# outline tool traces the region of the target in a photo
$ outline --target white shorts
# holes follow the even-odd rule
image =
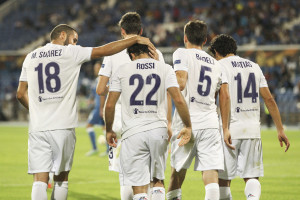
[[[218,129],[202,129],[200,130],[193,130],[193,137],[189,143],[181,147],[178,146],[180,139],[176,139],[179,133],[178,132],[172,136],[171,143],[171,165],[178,173],[182,169],[188,169],[192,162],[195,156],[195,162],[194,169],[195,171],[218,170],[224,170],[224,157],[221,139],[221,137]]]
[[[120,155],[121,143],[121,139],[118,139],[117,147],[115,148],[110,146],[109,149],[108,155],[109,163],[109,171],[121,172],[120,171]]]
[[[231,144],[235,147],[235,151],[228,148],[223,140],[223,144],[225,159],[225,171],[219,173],[219,178],[226,180],[231,180],[238,176],[242,178],[247,178],[262,177],[264,174],[263,167],[262,146],[261,139],[255,138],[257,139],[233,139]]]
[[[29,133],[28,146],[28,173],[33,174],[43,172],[52,172],[58,175],[64,171],[70,171],[72,166],[75,147],[76,139],[75,133],[75,129],[64,129],[60,130],[45,131]]]
[[[166,163],[168,152],[168,139],[167,128],[157,128],[155,129],[138,133],[131,136],[123,140],[122,141],[120,156],[120,184],[122,185],[141,186],[149,184],[154,178],[161,180],[165,180],[165,175]]]

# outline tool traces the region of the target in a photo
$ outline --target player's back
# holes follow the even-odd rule
[[[26,56],[23,66],[24,69],[25,67],[28,84],[29,105],[30,117],[30,131],[40,131],[60,129],[71,128],[77,126],[76,92],[76,91],[81,64],[90,59],[92,48],[85,48],[74,45],[63,46],[48,43],[48,44],[35,50]],[[22,82],[22,75],[20,79]]]
[[[242,58],[238,56],[230,56],[219,61],[222,66],[225,70],[226,76],[228,80],[230,96],[231,100],[231,113],[230,128],[233,140],[235,139],[247,137],[251,137],[255,138],[260,137],[260,113],[259,90],[260,87],[268,87],[264,76],[259,66],[255,63],[249,60]]]
[[[161,127],[167,127],[167,120],[166,116],[167,110],[167,87],[177,87],[178,85],[172,67],[154,59],[146,59],[139,59],[120,67],[112,80],[110,87],[110,91],[121,91],[122,111],[122,133],[122,137],[125,138],[136,133]]]
[[[180,48],[173,53],[174,67],[175,71],[181,70],[186,71],[188,74],[186,86],[182,92],[188,105],[190,113],[193,129],[218,128],[218,116],[216,110],[215,97],[215,93],[219,90],[221,82],[221,68],[218,62],[212,57],[203,50],[195,49],[186,49]]]

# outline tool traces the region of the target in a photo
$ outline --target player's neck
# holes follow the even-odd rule
[[[53,44],[60,45],[64,45],[64,42],[59,40],[52,40],[51,43]]]
[[[128,35],[123,35],[124,40],[125,39],[138,35],[136,34],[126,34]]]
[[[186,49],[197,49],[202,50],[203,47],[201,46],[195,45],[190,43],[186,43]]]
[[[149,58],[150,58],[148,54],[144,53],[142,54],[141,54],[137,56],[136,56],[134,60],[141,59],[145,59],[146,57],[146,59]]]

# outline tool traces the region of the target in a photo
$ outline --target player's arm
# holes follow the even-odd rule
[[[28,83],[24,81],[20,81],[18,87],[16,97],[21,104],[27,109],[29,110],[29,106],[28,89]]]
[[[177,138],[178,140],[181,136],[181,141],[179,142],[179,146],[182,146],[186,144],[190,141],[191,137],[191,130],[192,132],[190,116],[188,108],[184,99],[178,87],[171,87],[167,89],[169,90],[168,91],[173,100],[178,113],[185,126],[186,127],[182,129]]]
[[[177,72],[176,70],[176,75],[177,81],[179,85],[180,89],[180,91],[184,90],[184,88],[185,88],[188,76],[188,72],[187,71],[179,70]]]
[[[100,106],[99,110],[100,108],[99,113],[100,117],[104,118],[102,117],[104,117],[103,114],[106,97],[107,96],[100,96]]]
[[[96,92],[99,96],[100,95],[106,96],[109,90],[109,86],[108,88],[107,84],[109,80],[109,77],[100,75],[99,78],[97,85]]]
[[[172,121],[172,102],[170,94],[167,91],[167,102],[168,108],[167,112],[168,128],[168,133],[169,139],[168,138],[169,142],[172,136],[172,131],[171,127]]]
[[[261,87],[260,90],[260,94],[262,97],[269,111],[276,126],[277,131],[278,135],[278,139],[282,148],[283,144],[281,143],[284,142],[286,146],[285,152],[289,149],[290,145],[289,141],[286,135],[285,135],[281,119],[280,115],[279,110],[275,101],[275,100],[270,92],[268,87]]]
[[[148,45],[150,48],[154,48],[155,49],[154,45],[151,43],[149,39],[138,35],[137,36],[133,36],[129,38],[120,40],[113,42],[107,44],[102,46],[96,47],[93,48],[91,56],[91,59],[94,59],[115,54],[131,46],[136,43]]]
[[[232,144],[231,137],[231,135],[229,131],[230,110],[230,97],[227,83],[223,83],[221,86],[219,94],[219,101],[221,116],[222,122],[222,126],[224,138],[224,141],[228,147],[234,150],[236,148],[230,144]]]
[[[116,147],[117,137],[115,133],[113,132],[112,127],[114,120],[115,110],[115,106],[120,96],[120,92],[109,92],[109,93],[105,108],[105,113],[106,131],[106,135],[107,143],[111,146]]]

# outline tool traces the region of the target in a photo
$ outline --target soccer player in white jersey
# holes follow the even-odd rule
[[[120,66],[125,64],[131,62],[130,58],[125,49],[121,52],[111,56],[105,57],[103,61],[101,69],[99,73],[99,79],[97,87],[97,93],[100,95],[106,95],[108,91],[108,87],[107,86],[109,79],[113,76]],[[142,27],[142,23],[141,18],[139,14],[135,12],[129,12],[124,14],[119,22],[119,26],[121,31],[122,38],[127,38],[136,35],[141,35],[143,30]],[[109,170],[119,172],[119,151],[121,142],[119,141],[117,148],[110,147],[110,150],[108,155],[109,159]],[[121,131],[122,127],[121,116],[121,103],[120,98],[116,105],[114,121],[113,127],[113,131],[117,134],[118,139],[121,138]],[[126,186],[121,184],[120,190],[121,200],[132,199],[133,194],[131,186]],[[160,61],[164,62],[162,54],[159,50],[156,50],[159,56]],[[158,191],[149,191],[149,193],[158,193]]]
[[[184,28],[184,38],[185,48],[179,48],[174,52],[173,57],[174,68],[180,88],[189,108],[193,130],[192,139],[184,148],[178,146],[177,134],[182,125],[179,120],[175,110],[172,126],[174,135],[171,140],[171,161],[172,171],[170,183],[167,195],[167,200],[177,200],[182,198],[181,189],[187,170],[190,166],[195,156],[195,162],[194,171],[202,171],[203,180],[205,187],[205,200],[219,200],[218,170],[224,170],[223,153],[217,110],[215,95],[220,94],[220,100],[221,112],[224,117],[224,131],[228,133],[228,125],[230,105],[230,101],[227,83],[222,81],[222,76],[221,67],[217,61],[202,49],[207,39],[207,26],[203,21],[195,20],[187,23]]]
[[[110,90],[105,109],[105,114],[107,137],[107,141],[110,146],[116,146],[117,138],[116,133],[113,132],[112,125],[114,120],[115,106],[121,94],[122,114],[122,143],[120,155],[121,183],[132,186],[134,194],[133,200],[148,199],[147,192],[148,186],[152,178],[154,186],[153,191],[159,188],[160,193],[151,195],[153,200],[161,200],[165,199],[164,184],[164,173],[166,164],[168,140],[167,127],[167,90],[173,99],[176,107],[183,122],[184,126],[178,137],[183,136],[179,145],[184,145],[190,140],[191,134],[191,124],[188,109],[184,100],[179,90],[175,74],[171,66],[156,60],[150,58],[147,46],[138,44],[128,48],[128,52],[133,62],[120,66],[117,72],[112,78],[109,90]]]
[[[260,107],[259,94],[261,95],[273,119],[277,129],[278,137],[281,147],[283,141],[286,145],[285,152],[289,149],[290,144],[286,135],[285,135],[279,111],[276,103],[268,88],[266,80],[258,64],[246,59],[240,57],[236,55],[237,47],[235,40],[230,36],[222,34],[214,38],[210,46],[210,50],[225,70],[225,76],[228,80],[231,103],[230,134],[224,134],[224,139],[225,171],[219,173],[220,195],[220,199],[225,200],[231,200],[232,198],[230,187],[231,180],[238,176],[244,179],[246,184],[245,189],[246,200],[259,200],[261,193],[261,186],[258,179],[263,176],[262,147],[260,131]]]
[[[27,55],[24,61],[17,93],[17,98],[23,106],[29,109],[30,118],[28,148],[28,173],[34,175],[34,179],[31,196],[33,200],[47,200],[47,187],[49,172],[54,172],[54,186],[51,199],[67,199],[68,187],[68,175],[72,165],[75,143],[75,128],[78,120],[76,105],[76,91],[81,64],[92,59],[98,58],[114,54],[136,43],[146,44],[153,48],[153,44],[146,38],[136,36],[102,46],[92,48],[90,47],[83,47],[76,45],[78,38],[77,32],[72,27],[62,24],[55,27],[50,34],[50,38],[51,42],[33,51]]]

